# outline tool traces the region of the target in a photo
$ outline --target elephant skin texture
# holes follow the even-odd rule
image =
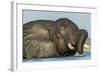
[[[55,21],[51,20],[38,20],[29,22],[25,24],[23,24],[23,57],[24,59],[39,58],[57,57],[72,56],[76,54],[76,53],[80,53],[78,54],[81,55],[84,53],[83,48],[83,46],[88,37],[88,32],[84,29],[79,29],[77,25],[73,22],[67,18],[61,18]]]

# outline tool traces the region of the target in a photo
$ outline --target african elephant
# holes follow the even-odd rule
[[[25,24],[23,24],[23,58],[25,58],[29,59],[35,57],[35,58],[48,57],[56,57],[71,56],[75,54],[77,51],[81,56],[84,52],[83,51],[83,46],[88,36],[88,34],[86,30],[84,29],[79,29],[77,25],[67,18],[61,18],[55,21],[51,20],[38,20],[29,22]]]
[[[83,51],[83,47],[88,36],[88,32],[84,29],[79,29],[77,25],[73,22],[67,18],[61,18],[57,20],[56,20],[54,24],[56,25],[56,28],[53,29],[51,34],[52,38],[56,45],[57,50],[60,55],[67,56],[71,56],[75,54],[77,51],[79,55],[82,56],[84,52]]]

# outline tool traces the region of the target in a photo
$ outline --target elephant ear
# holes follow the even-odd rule
[[[82,29],[79,31],[79,32],[77,44],[77,49],[79,54],[82,55],[84,53],[83,48],[83,47],[88,36],[88,32],[86,30]]]
[[[55,43],[56,48],[59,48],[59,41],[61,38],[61,36],[59,32],[61,27],[60,27],[59,23],[55,21],[51,30],[50,31],[50,36],[51,40]]]
[[[57,40],[57,36],[59,27],[59,25],[56,25],[54,22],[54,24],[50,31],[49,31],[51,39],[51,40],[55,42]]]

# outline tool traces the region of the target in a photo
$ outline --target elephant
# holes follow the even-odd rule
[[[39,20],[31,21],[25,24],[23,24],[23,57],[24,59],[39,58],[55,57],[74,56],[77,52],[79,55],[83,55],[84,53],[83,46],[88,37],[88,32],[84,29],[79,29],[77,25],[69,19],[67,18],[60,18],[54,21],[52,20]]]
[[[88,36],[88,32],[84,29],[79,29],[77,25],[73,22],[67,18],[61,18],[57,20],[56,20],[54,24],[56,24],[57,27],[53,29],[51,34],[53,35],[51,35],[53,40],[54,42],[55,40],[56,48],[60,48],[58,49],[57,50],[59,54],[65,56],[63,55],[67,56],[71,56],[75,55],[76,52],[78,52],[79,56],[83,56],[84,54],[83,47],[85,43],[86,39],[87,41]]]

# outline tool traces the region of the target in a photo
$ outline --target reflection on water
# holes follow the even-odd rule
[[[29,60],[25,59],[24,58],[23,62],[43,62],[47,61],[45,62],[56,61],[64,61],[77,60],[87,60],[91,59],[91,53],[89,52],[85,52],[85,56],[81,57],[77,56],[63,57],[55,58],[33,58]]]

